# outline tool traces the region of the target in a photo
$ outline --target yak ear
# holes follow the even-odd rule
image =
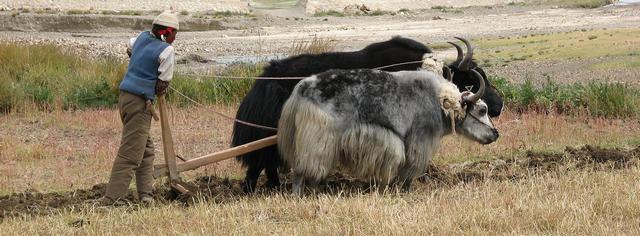
[[[443,77],[450,82],[452,82],[453,74],[453,73],[449,67],[445,66],[443,66]]]

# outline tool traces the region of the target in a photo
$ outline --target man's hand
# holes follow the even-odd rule
[[[161,95],[165,94],[166,90],[170,83],[169,81],[163,81],[158,79],[156,83],[156,85],[155,89],[156,95]]]

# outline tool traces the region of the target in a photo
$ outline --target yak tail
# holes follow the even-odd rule
[[[305,98],[297,96],[294,94],[284,105],[279,122],[278,145],[281,154],[286,164],[291,167],[295,174],[302,175],[311,180],[319,180],[323,179],[332,172],[339,158],[339,148],[337,144],[336,122],[334,118],[311,101]]]

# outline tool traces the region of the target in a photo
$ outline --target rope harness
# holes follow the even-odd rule
[[[178,75],[185,76],[201,78],[227,79],[244,79],[267,80],[301,80],[305,78],[307,78],[307,76],[301,77],[253,77],[233,76],[211,75],[200,75],[188,73],[182,73]],[[411,64],[422,63],[424,62],[424,60],[420,60],[418,61],[414,61],[399,63],[373,68],[374,70],[378,70],[387,68],[395,66]]]
[[[264,126],[248,122],[233,118],[222,113],[212,110],[214,113],[225,118],[241,124],[256,128],[258,128],[266,130],[275,131],[277,132],[277,129],[272,127]],[[196,101],[185,95],[179,91],[170,86],[169,87],[170,89],[186,99],[200,106],[204,106],[204,105]]]
[[[203,75],[186,74],[182,74],[180,75],[187,76],[204,78],[227,79],[239,79],[272,80],[301,80],[307,77],[253,77],[231,76]],[[218,115],[229,120],[248,126],[261,129],[266,130],[277,132],[277,128],[260,125],[241,120],[231,117],[219,112],[212,110],[213,113]],[[387,68],[395,66],[411,64],[419,63],[423,63],[423,59],[418,61],[414,61],[392,64],[384,66],[374,68],[372,69],[378,70]],[[187,96],[171,86],[169,86],[169,89],[175,92],[179,95],[191,102],[199,106],[205,107],[204,105]]]

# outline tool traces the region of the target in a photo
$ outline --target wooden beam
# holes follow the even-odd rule
[[[183,185],[183,183],[178,183],[181,181],[172,181],[170,184],[171,188],[172,188],[184,195],[189,195],[193,193],[187,189]]]
[[[247,153],[270,146],[277,144],[277,136],[275,135],[249,143],[224,150],[215,153],[192,159],[182,163],[177,164],[177,171],[181,172],[196,169],[202,166],[217,162],[228,159]],[[154,176],[157,178],[169,174],[166,164],[162,164],[154,166]]]
[[[166,166],[168,166],[168,174],[170,178],[170,182],[177,181],[179,180],[179,172],[177,168],[176,162],[176,158],[173,140],[169,124],[165,96],[160,94],[157,98],[160,114],[160,118],[162,134],[162,138],[164,154]]]

